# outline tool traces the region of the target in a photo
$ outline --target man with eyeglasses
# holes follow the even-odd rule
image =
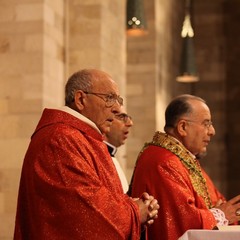
[[[210,143],[211,137],[215,135],[215,130],[212,123],[210,111],[205,101],[198,97],[191,95],[180,95],[171,101],[165,112],[165,133],[159,131],[155,133],[152,141],[145,144],[139,155],[136,165],[130,189],[133,197],[137,196],[142,191],[147,191],[157,198],[161,207],[159,213],[160,216],[151,227],[147,229],[148,239],[160,240],[161,239],[176,240],[189,229],[212,229],[218,226],[232,224],[240,220],[240,195],[226,202],[224,197],[217,189],[210,178],[202,168],[198,160],[199,156],[206,154],[208,144]]]
[[[108,132],[116,115],[119,114],[123,101],[119,95],[117,85],[107,73],[94,69],[86,69],[75,73],[69,79],[65,88],[65,106],[60,109],[44,109],[43,113],[35,131],[32,136],[31,141],[24,160],[20,183],[14,238],[16,240],[35,240],[56,239],[60,240],[79,239],[102,239],[106,240],[119,239],[130,239],[135,240],[139,239],[141,228],[152,224],[157,216],[159,206],[157,200],[146,192],[140,195],[138,199],[133,199],[124,194],[116,170],[103,139],[103,134]]]
[[[115,114],[115,117],[109,131],[104,136],[105,142],[108,148],[108,150],[112,158],[114,164],[118,173],[122,186],[124,193],[127,193],[129,185],[127,179],[121,166],[119,162],[116,158],[115,155],[117,151],[117,148],[124,144],[126,139],[127,139],[129,132],[129,131],[133,124],[132,118],[128,115],[123,107],[121,107],[119,114]]]

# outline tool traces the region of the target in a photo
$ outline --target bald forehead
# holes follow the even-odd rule
[[[192,107],[201,106],[207,106],[205,102],[201,100],[197,99],[188,99],[187,101]]]
[[[94,70],[90,73],[92,74],[93,82],[92,80],[93,88],[96,90],[105,90],[114,91],[114,92],[119,90],[116,83],[112,78],[110,75],[105,72],[98,70]]]
[[[103,71],[96,69],[91,69],[93,70],[89,70],[92,75],[99,78],[106,77],[111,78],[109,74]]]
[[[209,111],[209,109],[206,103],[203,101],[196,99],[190,99],[187,101],[191,107],[191,112],[193,113],[197,113],[197,114],[202,112],[205,111]]]
[[[103,81],[103,80],[105,81],[107,79],[111,81],[113,81],[111,76],[107,73],[103,71],[96,69],[90,69],[89,72],[90,73],[93,80],[97,82],[99,81]]]

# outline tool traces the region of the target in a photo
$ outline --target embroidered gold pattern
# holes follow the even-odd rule
[[[207,187],[205,178],[203,177],[201,169],[198,162],[197,162],[186,148],[179,142],[169,135],[168,134],[157,131],[154,136],[152,142],[146,143],[143,148],[141,152],[148,146],[151,145],[159,146],[164,148],[170,151],[174,154],[179,157],[181,161],[188,170],[189,172],[191,181],[193,186],[195,190],[204,200],[207,207],[210,208],[212,207],[211,199],[210,198]]]

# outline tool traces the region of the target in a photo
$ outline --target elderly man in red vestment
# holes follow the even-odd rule
[[[23,163],[19,192],[14,238],[16,240],[43,240],[96,239],[102,240],[125,239],[138,240],[141,230],[141,226],[152,224],[157,215],[159,206],[156,199],[144,192],[138,199],[133,199],[124,194],[116,170],[103,139],[102,133],[108,133],[115,114],[119,113],[123,100],[118,94],[118,89],[116,84],[109,75],[99,70],[85,69],[72,75],[67,82],[65,90],[65,100],[66,106],[60,109],[45,109],[33,135]]]
[[[240,220],[240,195],[232,199],[227,202],[222,194],[218,191],[209,177],[200,165],[197,156],[204,154],[212,136],[216,133],[212,124],[210,111],[204,100],[198,97],[190,95],[180,95],[171,102],[168,106],[165,113],[165,133],[160,132],[156,132],[151,142],[146,143],[139,155],[136,165],[132,183],[132,196],[136,196],[142,191],[146,191],[155,196],[158,200],[161,207],[159,213],[159,217],[152,226],[148,227],[148,240],[176,240],[189,229],[212,229],[216,226],[231,224]]]

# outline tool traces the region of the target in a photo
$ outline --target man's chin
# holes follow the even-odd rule
[[[110,129],[112,125],[112,122],[108,121],[105,121],[104,123],[98,126],[98,127],[103,135],[104,134],[111,132],[110,131]]]
[[[100,129],[100,130],[102,134],[106,134],[110,132],[110,126],[105,126]]]
[[[196,157],[196,158],[200,160],[200,159],[204,158],[207,154],[206,148],[205,151],[203,151],[197,154]]]

